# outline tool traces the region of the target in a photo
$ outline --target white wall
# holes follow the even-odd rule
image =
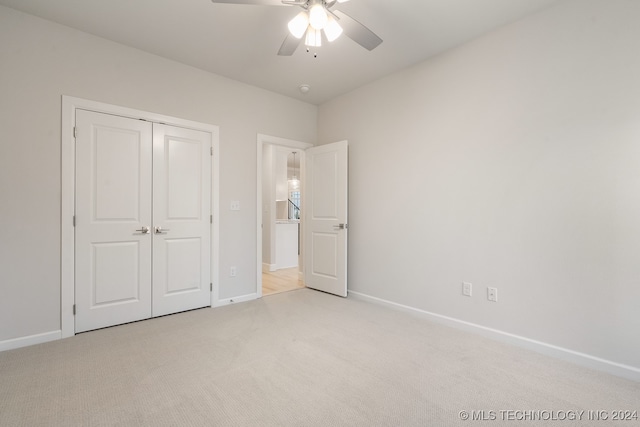
[[[640,2],[621,0],[570,0],[439,56],[320,106],[318,122],[320,143],[346,139],[350,142],[349,288],[353,291],[495,329],[640,369],[640,61]],[[499,303],[487,302],[486,286],[498,287]],[[461,296],[461,281],[473,282],[473,298]]]
[[[0,185],[0,214],[3,230],[0,246],[0,342],[60,330],[60,196],[61,98],[63,94],[216,125],[220,126],[220,194],[221,198],[220,239],[220,295],[222,299],[256,292],[256,134],[262,133],[311,142],[315,142],[317,110],[314,106],[227,79],[5,8],[0,6]],[[230,212],[230,200],[240,200],[240,212]],[[232,279],[227,276],[231,265],[238,266],[238,276]]]

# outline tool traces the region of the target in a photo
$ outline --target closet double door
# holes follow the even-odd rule
[[[75,296],[75,331],[81,332],[211,305],[210,277],[211,229],[211,133],[77,109],[76,118]]]

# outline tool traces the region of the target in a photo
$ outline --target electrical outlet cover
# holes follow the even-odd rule
[[[463,282],[462,293],[463,295],[471,297],[472,295],[472,283],[467,282]]]

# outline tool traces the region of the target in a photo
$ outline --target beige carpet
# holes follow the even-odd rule
[[[639,426],[640,421],[614,422],[588,421],[589,411],[640,410],[640,383],[614,377],[444,326],[408,314],[358,300],[341,298],[303,289],[217,309],[204,309],[82,334],[73,338],[0,353],[0,426],[420,426],[523,425],[575,426],[604,425]],[[556,420],[528,422],[521,419],[530,417],[552,418]],[[461,411],[466,411],[477,420],[461,420]]]

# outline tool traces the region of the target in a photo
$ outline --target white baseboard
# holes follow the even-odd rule
[[[262,271],[263,273],[272,272],[277,270],[276,265],[277,264],[273,264],[263,263],[262,266]]]
[[[408,306],[349,290],[348,293],[355,298],[391,307],[423,316],[429,319],[445,325],[472,332],[503,342],[511,344],[583,366],[635,381],[640,381],[640,368],[622,364],[572,350],[520,336],[469,322]]]
[[[0,341],[0,351],[10,350],[28,346],[47,342],[57,340],[62,338],[61,330],[56,330],[58,331],[53,331],[39,334],[22,337],[17,338],[8,340]]]
[[[241,296],[225,299],[220,299],[218,302],[215,307],[219,307],[232,304],[254,300],[259,298],[259,297],[258,293],[251,293],[253,294],[249,294]]]

